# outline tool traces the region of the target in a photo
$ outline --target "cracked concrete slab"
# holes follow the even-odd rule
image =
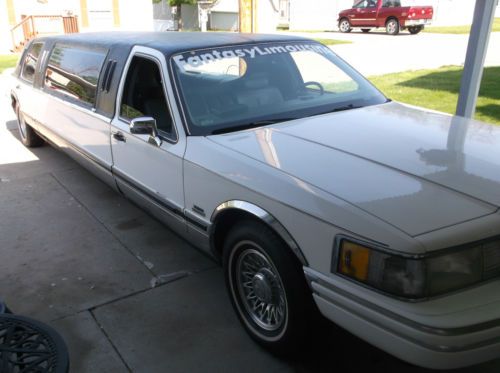
[[[96,322],[90,312],[86,311],[50,323],[52,327],[59,331],[67,344],[70,357],[70,372],[126,372],[127,368],[114,349],[111,343]]]
[[[113,341],[123,357],[132,370],[138,372],[191,372],[195,371],[216,372],[254,372],[258,371],[277,372],[288,370],[288,364],[276,358],[260,348],[248,337],[238,322],[227,297],[221,269],[214,269],[187,277],[138,295],[99,308],[94,311],[96,318]]]
[[[0,185],[0,225],[2,232],[0,236],[0,246],[4,260],[0,260],[0,282],[2,295],[14,311],[44,320],[48,320],[68,315],[145,288],[149,288],[152,273],[134,257],[107,231],[69,194],[60,185],[49,173],[35,177],[14,180]]]

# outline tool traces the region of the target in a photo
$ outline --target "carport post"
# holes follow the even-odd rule
[[[481,80],[488,44],[496,7],[498,4],[498,0],[476,0],[472,26],[470,33],[463,73],[461,80],[460,91],[456,111],[456,115],[472,118],[475,111]]]

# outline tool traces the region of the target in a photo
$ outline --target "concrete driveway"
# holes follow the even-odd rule
[[[450,65],[464,65],[468,41],[468,35],[439,34],[425,33],[414,35],[404,32],[396,36],[387,35],[380,29],[366,34],[356,30],[346,34],[338,32],[308,33],[287,33],[293,35],[298,35],[306,37],[344,40],[352,42],[352,44],[341,44],[331,46],[332,50],[363,74],[369,76],[410,70],[427,69]],[[485,62],[486,66],[500,66],[500,32],[491,33],[487,57]]]
[[[291,359],[280,359],[259,348],[245,333],[236,318],[226,295],[221,270],[215,263],[98,180],[65,155],[49,146],[27,150],[18,139],[15,119],[9,106],[4,77],[0,77],[0,289],[0,295],[16,313],[37,318],[54,326],[64,337],[69,347],[72,372],[294,372],[357,372],[369,369],[373,371],[421,373],[427,370],[407,365],[332,325],[312,339],[309,350]],[[499,372],[499,361],[460,371],[465,372]]]

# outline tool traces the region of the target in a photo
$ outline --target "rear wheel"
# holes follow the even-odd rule
[[[352,31],[351,25],[348,19],[346,18],[342,18],[339,22],[339,26],[338,24],[339,30],[343,33],[348,33]]]
[[[290,353],[296,351],[306,339],[314,308],[310,291],[305,280],[301,265],[292,255],[289,249],[275,233],[265,225],[254,221],[249,220],[237,224],[231,231],[225,241],[224,247],[223,260],[226,283],[233,307],[246,330],[252,338],[265,347],[276,353]]]
[[[387,34],[392,35],[396,35],[399,33],[400,29],[399,22],[396,20],[398,19],[390,18],[386,23],[386,30]]]
[[[20,106],[17,102],[15,109],[18,122],[18,129],[21,140],[24,145],[28,147],[37,147],[43,145],[44,142],[42,138],[37,134],[33,128],[26,123],[24,115],[20,109]]]
[[[367,33],[372,29],[368,28],[363,28],[361,29],[363,33]]]
[[[417,34],[423,30],[423,26],[411,26],[413,27],[408,27],[408,32],[409,30],[410,34]]]

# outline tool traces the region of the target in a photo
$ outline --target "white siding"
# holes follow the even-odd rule
[[[120,30],[143,31],[153,31],[153,6],[151,0],[120,0],[119,6],[120,10]]]
[[[332,30],[337,29],[337,17],[340,10],[352,7],[352,0],[290,0],[290,30]]]

